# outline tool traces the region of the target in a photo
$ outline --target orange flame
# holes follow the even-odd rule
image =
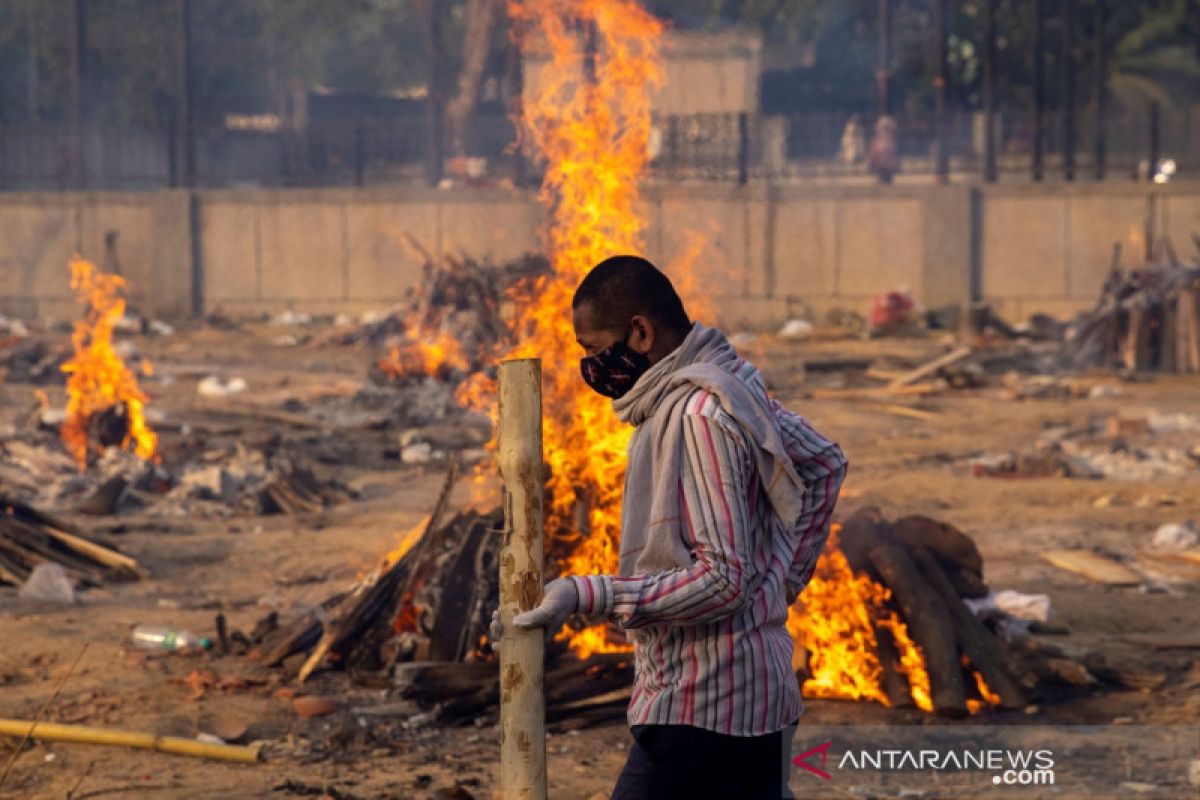
[[[809,677],[801,687],[805,696],[819,698],[863,699],[888,704],[882,685],[883,668],[878,657],[876,627],[886,628],[891,634],[901,657],[898,668],[908,679],[913,700],[920,709],[932,711],[928,677],[921,652],[909,636],[905,624],[886,604],[890,597],[890,590],[864,574],[855,574],[837,543],[838,526],[834,525],[827,548],[819,558],[813,578],[789,613],[788,627],[797,645],[807,651]]]
[[[89,426],[94,415],[118,406],[124,406],[128,426],[121,447],[132,446],[139,457],[149,459],[156,455],[157,437],[144,420],[146,397],[139,387],[135,375],[113,349],[112,336],[114,328],[125,312],[124,277],[98,271],[92,263],[75,255],[70,262],[71,284],[80,303],[87,306],[84,317],[76,323],[72,339],[75,354],[61,368],[68,376],[66,418],[61,430],[62,439],[77,460],[81,470],[86,468],[89,443]],[[150,363],[144,361],[143,372]]]
[[[446,370],[468,371],[468,363],[459,341],[442,329],[425,330],[410,324],[407,328],[404,340],[393,345],[385,356],[378,363],[379,369],[393,379],[402,379],[407,377],[437,375]]]
[[[618,559],[620,501],[630,429],[620,424],[612,413],[609,401],[587,388],[576,371],[578,348],[567,311],[575,287],[595,264],[612,255],[642,252],[642,221],[637,212],[640,179],[649,159],[651,92],[663,76],[658,56],[663,24],[631,0],[512,0],[508,8],[519,29],[549,60],[530,83],[523,133],[547,161],[540,196],[552,215],[544,233],[552,274],[515,287],[508,295],[514,307],[512,327],[521,343],[508,357],[543,357],[544,449],[548,468],[546,528],[550,550],[563,573],[615,573]],[[564,630],[578,656],[631,649],[626,643],[609,643],[603,627],[576,632]],[[479,409],[494,409],[494,383],[478,378],[460,387],[459,400]]]

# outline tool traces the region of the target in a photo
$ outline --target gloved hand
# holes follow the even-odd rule
[[[578,593],[573,582],[568,578],[558,578],[546,585],[542,602],[538,607],[513,617],[513,623],[517,628],[528,629],[543,626],[553,632],[558,630],[569,616],[578,611]]]

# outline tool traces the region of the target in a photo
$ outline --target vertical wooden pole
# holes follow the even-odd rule
[[[503,800],[544,800],[547,796],[543,682],[544,676],[544,633],[541,629],[519,630],[511,623],[514,615],[536,608],[543,596],[543,469],[541,376],[540,359],[516,359],[502,362],[499,369],[498,461],[505,488],[505,524],[500,552],[499,609],[503,630],[500,649],[500,787]]]

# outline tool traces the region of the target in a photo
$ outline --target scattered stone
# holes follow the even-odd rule
[[[425,464],[431,462],[433,452],[431,444],[427,442],[418,442],[407,446],[401,450],[401,461],[405,464]]]
[[[294,711],[302,718],[307,719],[330,714],[337,710],[338,704],[333,700],[326,697],[313,695],[293,698],[292,703]]]
[[[219,376],[209,375],[197,383],[197,393],[204,397],[226,397],[246,391],[247,386],[246,381],[238,376],[226,381],[222,380]]]
[[[20,599],[27,602],[40,602],[72,605],[76,602],[75,588],[61,565],[53,562],[44,562],[34,567],[19,591]]]
[[[799,319],[790,319],[779,330],[778,335],[782,338],[803,338],[808,336],[813,332],[814,328],[813,324],[807,320]]]
[[[271,323],[275,325],[287,326],[298,325],[306,325],[312,323],[312,316],[306,313],[296,312],[290,309],[282,312],[272,318]]]
[[[1156,530],[1152,540],[1152,546],[1160,550],[1179,551],[1200,547],[1200,529],[1192,520],[1181,523],[1169,523],[1161,526]]]

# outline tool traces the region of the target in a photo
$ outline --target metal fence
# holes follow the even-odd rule
[[[870,115],[818,112],[787,116],[724,114],[656,116],[651,143],[651,175],[656,179],[722,181],[831,179],[852,181],[874,179],[866,160],[876,120]],[[383,120],[318,120],[301,129],[256,130],[204,129],[194,132],[195,184],[204,187],[271,186],[345,186],[428,181],[431,139],[425,119],[413,117]],[[0,190],[145,189],[181,185],[181,138],[170,124],[156,129],[87,128],[76,141],[67,126],[0,126]],[[1074,178],[1151,179],[1157,171],[1175,179],[1200,177],[1200,107],[1161,110],[1150,106],[1144,110],[1107,113],[1102,122],[1083,114],[1075,121]],[[965,179],[982,176],[986,118],[981,112],[953,111],[946,114],[941,138],[932,114],[896,117],[896,146],[900,178]],[[1049,179],[1063,176],[1065,152],[1061,117],[1049,112],[1042,117],[1041,156],[1036,155],[1035,119],[1031,113],[996,113],[994,125],[997,169],[1002,180],[1029,179],[1040,176]],[[451,164],[444,177],[471,184],[537,182],[538,163],[518,151],[513,121],[498,115],[480,115],[470,126],[467,143],[470,164]],[[939,175],[938,146],[945,147],[945,173]]]

